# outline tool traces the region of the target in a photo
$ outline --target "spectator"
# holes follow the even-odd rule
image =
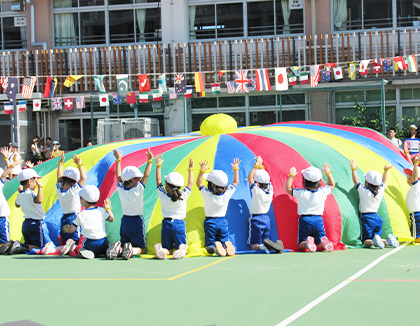
[[[36,162],[41,161],[43,161],[45,158],[44,154],[43,147],[44,146],[40,145],[40,137],[36,136],[35,136],[32,143],[31,148],[33,155],[32,163],[36,164]]]
[[[91,141],[88,141],[86,147],[94,146],[93,145]]]
[[[416,138],[417,128],[415,125],[411,125],[410,127],[408,136],[405,138]]]
[[[395,137],[396,133],[396,132],[395,128],[389,128],[387,134],[388,137],[393,144],[401,149],[403,148],[403,145],[401,140]]]
[[[47,159],[54,158],[60,156],[62,156],[63,151],[59,150],[60,144],[58,141],[54,141],[52,144],[53,148],[51,152],[46,156]]]

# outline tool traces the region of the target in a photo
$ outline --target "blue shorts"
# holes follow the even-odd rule
[[[176,220],[169,218],[164,218],[162,221],[161,239],[162,243],[162,247],[169,250],[174,249],[178,249],[180,244],[186,244],[186,228],[184,220]]]
[[[93,252],[95,256],[97,256],[103,254],[105,255],[108,247],[108,242],[106,237],[105,237],[101,239],[85,239],[83,243],[83,248],[87,249]]]
[[[43,224],[42,220],[29,219],[25,219],[22,224],[22,234],[24,237],[24,243],[29,245],[33,245],[38,247],[40,248],[44,247],[44,243]]]
[[[133,247],[146,248],[146,243],[144,229],[144,221],[143,217],[138,215],[136,216],[131,216],[123,215],[121,222],[120,232],[121,243],[123,247],[125,243],[130,242]]]
[[[65,233],[63,230],[63,226],[66,225],[72,225],[74,220],[76,219],[76,213],[73,213],[69,214],[63,214],[63,215],[60,222],[61,228],[60,227],[61,244],[64,245],[68,239],[72,239],[77,243],[80,237],[80,227],[77,227],[75,231],[71,233]]]
[[[412,236],[416,238],[420,238],[420,212],[415,212],[410,214],[410,217],[412,225],[413,227],[413,223],[415,223],[416,229],[416,233],[417,234],[413,235],[413,230],[411,229]]]
[[[7,217],[0,217],[0,244],[2,244],[8,242],[10,239],[9,219],[8,217]]]
[[[258,215],[253,215],[249,219],[249,231],[248,244],[252,245],[257,244],[262,244],[264,239],[269,238],[271,229],[270,222],[270,217],[266,214],[262,214]]]
[[[383,221],[381,217],[376,213],[361,213],[359,217],[361,228],[361,241],[362,243],[367,240],[369,239],[373,239],[374,235],[378,234],[380,237],[382,234],[382,227]]]
[[[225,217],[206,217],[204,223],[205,243],[205,247],[210,247],[214,246],[216,241],[220,241],[223,245],[229,240],[228,223]]]
[[[315,244],[319,244],[321,242],[321,238],[326,236],[323,219],[321,215],[301,215],[299,218],[298,242],[298,244],[306,240],[309,235],[315,239]]]

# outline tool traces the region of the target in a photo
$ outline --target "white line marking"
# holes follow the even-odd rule
[[[275,326],[283,326],[288,325],[300,317],[320,303],[356,279],[371,269],[386,258],[404,248],[409,243],[406,243],[381,256],[365,267],[358,272],[354,274],[347,279],[311,302],[289,317]]]

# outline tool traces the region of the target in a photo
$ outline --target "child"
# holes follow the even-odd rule
[[[106,236],[106,232],[105,221],[112,222],[115,220],[111,208],[111,202],[108,198],[104,200],[104,207],[95,207],[95,206],[100,196],[100,190],[95,185],[84,185],[79,194],[80,196],[81,205],[86,208],[86,209],[77,214],[76,218],[71,225],[62,226],[65,233],[72,233],[76,230],[78,226],[81,226],[81,233],[85,238],[83,245],[79,252],[82,257],[88,259],[92,259],[96,256],[103,254],[109,255],[108,242]]]
[[[18,146],[16,142],[12,142],[10,148],[5,147],[0,150],[1,153],[3,154],[6,165],[5,169],[6,169],[11,165],[13,165],[13,167],[9,177],[11,179],[17,176],[21,171],[21,164],[17,164],[17,161],[19,161],[22,159],[18,151]]]
[[[420,183],[418,179],[419,177],[419,166],[420,155],[415,155],[414,160],[413,167],[408,169],[404,170],[407,176],[407,182],[411,187],[407,194],[406,200],[406,204],[410,217],[412,229],[412,235],[415,239],[415,242],[420,243]]]
[[[324,212],[324,207],[327,196],[331,194],[335,186],[335,183],[328,164],[324,162],[323,171],[327,177],[328,185],[321,188],[322,173],[320,169],[312,166],[302,170],[303,180],[303,189],[297,188],[292,188],[293,180],[297,173],[295,167],[290,168],[289,175],[285,185],[286,192],[297,199],[299,219],[298,242],[299,249],[303,250],[307,248],[310,252],[314,252],[318,250],[325,250],[329,252],[333,251],[333,245],[326,236],[322,215]]]
[[[279,253],[282,253],[284,249],[282,241],[277,239],[276,243],[269,239],[271,227],[270,226],[270,218],[267,214],[270,208],[273,196],[273,187],[271,183],[269,174],[264,169],[262,157],[258,156],[253,168],[248,175],[248,181],[251,188],[251,202],[249,210],[251,215],[249,222],[250,225],[248,242],[253,250],[274,250]]]
[[[393,166],[385,165],[383,175],[376,171],[372,170],[365,174],[365,184],[364,188],[360,182],[359,184],[357,173],[357,166],[353,158],[352,160],[351,158],[350,165],[352,172],[352,178],[360,197],[359,208],[359,218],[361,226],[361,240],[364,245],[369,246],[374,246],[383,249],[386,244],[395,248],[399,246],[399,243],[393,235],[389,234],[387,239],[381,240],[383,219],[377,214],[385,189],[385,183],[388,171]]]
[[[184,186],[184,178],[179,172],[172,172],[165,176],[165,187],[163,187],[161,180],[161,167],[163,162],[162,155],[156,156],[156,174],[157,190],[161,203],[162,217],[163,215],[161,234],[161,238],[162,244],[159,243],[155,244],[154,248],[159,259],[165,259],[168,254],[173,254],[173,259],[179,259],[185,256],[187,252],[187,247],[185,219],[187,211],[187,200],[190,195],[194,180],[193,169],[195,164],[190,157],[188,184],[181,192],[179,189]]]
[[[121,241],[114,242],[110,251],[109,259],[116,259],[121,250],[121,246],[123,246],[122,256],[126,261],[133,255],[139,255],[146,252],[146,245],[143,212],[143,196],[146,183],[150,174],[153,160],[153,155],[149,148],[146,153],[147,157],[147,164],[143,175],[136,166],[126,166],[121,173],[121,165],[122,153],[118,149],[114,149],[114,155],[116,159],[116,166],[117,188],[123,211],[123,216],[121,222],[120,233]]]
[[[68,167],[63,171],[63,165],[65,158],[64,151],[61,156],[61,160],[58,162],[57,175],[56,193],[62,209],[63,215],[60,221],[60,233],[59,240],[61,245],[63,246],[55,248],[53,242],[48,242],[41,251],[41,254],[49,254],[58,251],[61,256],[73,251],[80,238],[80,228],[78,228],[71,234],[63,232],[63,226],[72,224],[81,209],[79,194],[84,184],[87,179],[81,159],[78,155],[74,155],[73,158],[74,163],[78,166],[78,169],[72,167]]]
[[[240,162],[238,158],[235,158],[232,165],[234,173],[234,178],[232,184],[227,187],[228,179],[226,173],[220,170],[214,170],[210,173],[206,173],[208,161],[206,160],[200,162],[200,171],[196,180],[196,184],[202,194],[205,214],[206,218],[204,222],[205,242],[205,247],[208,253],[212,254],[215,253],[221,256],[232,256],[236,253],[233,245],[229,240],[228,222],[225,217],[230,199],[236,190],[236,187],[239,183],[239,166]],[[208,182],[208,188],[202,185],[203,176]]]

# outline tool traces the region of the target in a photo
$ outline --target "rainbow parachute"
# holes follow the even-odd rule
[[[108,241],[119,240],[119,229],[122,212],[116,186],[114,148],[118,147],[123,153],[122,166],[135,165],[143,172],[147,161],[146,151],[149,147],[154,155],[163,154],[162,174],[165,175],[172,171],[179,171],[187,181],[189,157],[196,163],[194,170],[196,178],[199,170],[198,162],[202,159],[207,159],[211,168],[225,170],[231,183],[234,175],[230,164],[236,156],[240,159],[240,182],[229,204],[227,216],[232,241],[239,252],[250,250],[247,244],[250,192],[246,178],[253,165],[255,156],[261,155],[274,187],[274,199],[269,213],[272,223],[271,240],[282,239],[286,248],[297,250],[298,217],[296,200],[285,193],[284,186],[291,166],[295,166],[298,172],[310,165],[321,167],[325,161],[330,164],[337,186],[326,202],[324,216],[326,234],[338,250],[348,246],[360,246],[360,229],[358,217],[358,195],[352,181],[349,160],[353,157],[360,168],[356,171],[362,183],[365,173],[370,170],[383,171],[384,165],[390,164],[394,166],[389,172],[386,191],[378,213],[383,217],[383,237],[392,232],[401,241],[411,241],[410,227],[405,201],[408,188],[403,170],[410,166],[399,149],[378,132],[368,129],[302,121],[244,128],[225,134],[205,136],[195,133],[178,136],[127,140],[85,148],[66,154],[65,168],[73,164],[71,158],[73,154],[80,154],[88,177],[87,184],[94,184],[100,189],[101,195],[98,205],[102,205],[105,198],[111,199],[115,222],[107,224]],[[62,214],[55,190],[58,157],[33,168],[43,177],[44,193],[43,207],[46,213],[45,222],[49,238],[58,243],[59,225]],[[200,192],[195,185],[188,200],[186,222],[189,256],[205,255],[203,223],[205,216]],[[150,254],[154,253],[153,245],[160,241],[161,222],[162,218],[159,198],[156,191],[154,164],[144,192],[144,216],[146,223],[148,249]],[[18,181],[14,179],[6,184],[4,191],[12,212],[10,217],[11,235],[13,239],[21,239],[22,212],[13,205],[17,195]],[[299,172],[292,186],[301,188],[302,176]]]

